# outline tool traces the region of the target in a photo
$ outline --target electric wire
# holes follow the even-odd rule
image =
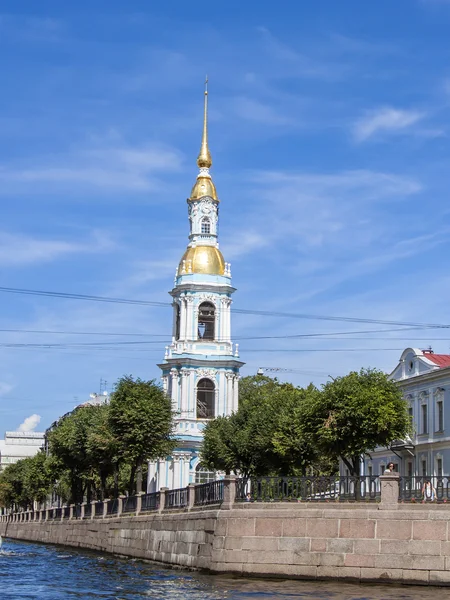
[[[291,313],[276,311],[270,311],[232,308],[232,312],[239,314],[303,319],[310,320],[334,321],[386,325],[392,325],[408,327],[443,328],[450,328],[450,324],[422,323],[375,319],[367,318],[349,317],[326,315],[315,315],[304,313]],[[130,299],[70,293],[28,289],[22,288],[0,287],[0,292],[16,294],[32,295],[89,301],[147,306],[162,307],[171,307],[172,303],[164,302]]]

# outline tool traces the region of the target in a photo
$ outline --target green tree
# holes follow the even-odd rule
[[[95,405],[83,405],[61,418],[47,434],[49,451],[52,457],[54,470],[57,477],[67,481],[70,489],[69,497],[63,499],[73,503],[81,503],[86,492],[89,498],[91,488],[94,482],[94,474],[97,468],[93,464],[88,448],[88,441],[89,435],[95,425],[95,421],[98,415]]]
[[[284,384],[272,378],[259,375],[243,378],[240,385],[239,410],[229,417],[220,417],[208,423],[204,431],[202,450],[202,463],[212,469],[238,472],[245,477],[278,474],[288,475],[303,471],[310,460],[312,449],[304,440],[297,439],[289,445],[283,442],[282,429],[286,430],[292,419],[293,412],[303,399],[305,391],[288,384]]]
[[[117,382],[115,390],[111,397],[109,415],[109,424],[112,434],[117,441],[117,452],[118,460],[130,464],[130,478],[128,488],[130,494],[134,494],[136,475],[145,461],[168,455],[174,447],[173,428],[173,414],[171,406],[171,400],[160,386],[156,385],[154,381],[144,381],[138,378],[134,380],[131,376],[124,376]]]
[[[388,446],[393,440],[405,437],[410,431],[410,423],[407,411],[407,404],[395,383],[383,372],[373,369],[363,369],[358,372],[352,372],[345,376],[337,378],[325,384],[320,394],[309,396],[303,404],[299,418],[299,433],[310,440],[324,456],[333,459],[342,459],[351,475],[358,476],[359,472],[361,456],[380,446]]]

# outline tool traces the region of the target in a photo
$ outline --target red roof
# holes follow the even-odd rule
[[[450,355],[446,354],[436,354],[429,352],[423,352],[423,356],[433,362],[441,368],[450,366]]]

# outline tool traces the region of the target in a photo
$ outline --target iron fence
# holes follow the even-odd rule
[[[219,480],[198,485],[195,486],[195,494],[194,505],[198,506],[216,504],[220,504],[223,500],[224,485],[223,481]]]
[[[111,499],[107,501],[107,505],[106,514],[110,516],[118,513],[118,499]]]
[[[73,508],[73,518],[78,519],[82,518],[81,517],[81,506],[80,504],[76,504]]]
[[[154,511],[159,509],[160,505],[160,492],[154,492],[152,493],[146,493],[141,496],[141,512],[150,511]]]
[[[69,519],[70,517],[70,506],[64,506],[62,509],[62,518],[65,519]]]
[[[86,503],[84,507],[84,518],[91,518],[92,514],[92,504],[90,503]]]
[[[135,513],[137,509],[137,497],[135,496],[128,496],[123,499],[122,508],[122,512],[125,513]]]
[[[445,503],[450,502],[450,477],[446,476],[403,476],[399,478],[399,500],[402,502],[432,502]]]
[[[94,517],[103,517],[104,505],[103,501],[98,501],[94,503],[93,507],[94,513]]]
[[[58,507],[53,509],[53,517],[52,515],[53,520],[61,519],[62,513],[62,508],[60,507]]]
[[[249,481],[239,480],[236,487],[236,500],[252,502],[284,502],[288,501],[295,502],[305,501],[311,502],[350,501],[377,501],[380,496],[380,489],[378,476],[361,476],[357,477],[347,476],[338,477],[311,476],[307,477],[265,477],[253,478]]]
[[[180,488],[172,490],[166,492],[164,509],[182,508],[187,506],[187,488]]]

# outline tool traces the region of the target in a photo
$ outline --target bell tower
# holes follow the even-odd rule
[[[170,293],[173,299],[172,343],[165,350],[164,362],[158,365],[162,371],[163,387],[171,397],[173,409],[176,413],[176,434],[178,445],[171,457],[149,464],[149,492],[164,486],[173,489],[184,487],[189,483],[202,482],[213,476],[201,468],[199,453],[203,430],[208,420],[223,415],[228,415],[237,410],[239,371],[243,363],[239,361],[238,345],[232,344],[230,311],[234,290],[231,283],[231,265],[225,262],[219,249],[218,236],[219,201],[210,172],[212,160],[208,144],[208,93],[206,80],[204,96],[204,115],[201,147],[197,160],[199,172],[187,202],[190,227],[189,242],[175,273],[174,286]]]

